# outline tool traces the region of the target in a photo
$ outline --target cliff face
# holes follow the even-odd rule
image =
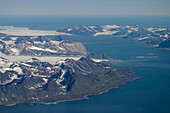
[[[84,55],[86,54],[86,50],[82,43],[80,42],[74,42],[66,38],[61,36],[51,37],[44,37],[40,36],[36,37],[22,36],[24,37],[13,37],[7,36],[9,37],[1,38],[0,41],[0,51],[3,53],[7,55],[16,55],[38,56],[57,56],[68,55],[66,56],[75,55]]]
[[[87,52],[86,53],[86,48],[84,46],[81,42],[75,42],[71,43],[64,43],[60,45],[64,48],[65,48],[72,53],[75,53],[73,52],[78,53],[86,54]]]
[[[10,49],[10,47],[8,45],[1,41],[0,42],[0,52],[4,54],[8,55],[12,54],[11,55],[15,53]]]
[[[9,61],[2,58],[1,61],[7,65],[10,65],[7,67],[0,67],[0,104],[6,104],[6,105],[18,103],[48,103],[66,100],[81,98],[86,95],[91,94],[97,94],[107,90],[125,82],[136,78],[132,72],[129,68],[122,68],[114,67],[101,63],[97,63],[89,58],[84,58],[84,57],[79,60],[66,59],[65,61],[59,61],[55,64],[51,64],[47,62],[43,62],[37,59],[33,58],[25,62],[16,62],[12,63]]]

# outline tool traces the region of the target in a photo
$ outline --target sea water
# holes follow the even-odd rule
[[[0,16],[0,25],[11,25],[19,27],[29,27],[36,26],[49,27],[54,29],[59,28],[71,26],[80,25],[104,25],[108,24],[127,25],[132,25],[151,26],[159,26],[166,27],[170,26],[170,16],[130,16]]]

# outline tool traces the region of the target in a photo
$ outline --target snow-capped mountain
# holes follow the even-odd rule
[[[8,105],[10,104],[30,102],[49,103],[65,100],[80,98],[86,95],[91,94],[96,94],[107,90],[132,79],[137,78],[133,74],[129,68],[123,68],[113,67],[109,65],[98,62],[100,63],[95,62],[89,58],[83,56],[80,60],[67,59],[62,61],[58,60],[55,64],[51,64],[47,62],[43,62],[38,59],[34,58],[29,59],[24,62],[11,62],[6,59],[2,58],[0,60],[6,64],[11,63],[8,67],[0,67],[0,104],[4,104]]]
[[[170,37],[170,28],[168,27],[144,27],[137,25],[133,26],[129,26],[111,25],[98,25],[94,26],[74,26],[66,28],[60,29],[59,29],[56,31],[64,32],[76,35],[80,35],[80,36],[84,35],[89,36],[97,36],[106,35],[117,36],[125,38],[137,40],[142,41],[146,41],[147,44],[151,46],[157,47],[162,42],[169,39]]]
[[[7,36],[0,37],[0,52],[7,55],[17,55],[42,56],[51,56],[74,55],[81,55],[86,54],[86,50],[82,43],[80,42],[74,42],[62,36],[46,37],[48,36],[38,36],[34,37],[30,36],[11,36],[5,35]]]

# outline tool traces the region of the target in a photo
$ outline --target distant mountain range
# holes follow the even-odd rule
[[[87,25],[83,25],[81,26],[74,26],[58,29],[57,30],[45,28],[40,26],[36,26],[28,28],[19,27],[9,26],[0,26],[0,37],[2,41],[2,37],[22,37],[20,36],[27,37],[31,37],[31,41],[33,38],[33,37],[44,36],[42,37],[61,35],[67,35],[68,38],[70,35],[89,36],[95,36],[93,37],[105,35],[108,36],[113,36],[136,40],[146,42],[147,45],[153,47],[162,47],[162,45],[160,46],[158,45],[165,41],[169,40],[170,36],[170,28],[168,27],[145,27],[137,25],[128,26],[112,25],[93,25],[85,26]],[[8,54],[9,54],[12,52],[8,47],[4,47],[4,50],[2,50]],[[164,47],[168,48],[165,43]],[[64,51],[62,50],[60,49],[60,51]],[[8,39],[3,39],[6,40]],[[58,49],[57,52],[58,54]],[[57,51],[53,52],[54,53]],[[6,52],[5,50],[6,48]]]
[[[163,41],[169,40],[170,36],[170,28],[168,27],[144,27],[137,25],[132,26],[128,26],[110,25],[102,25],[90,26],[86,26],[82,25],[84,26],[74,26],[61,29],[56,30],[59,32],[71,33],[69,34],[71,34],[83,36],[98,36],[105,35],[116,36],[124,38],[132,39],[140,41],[144,41],[148,44],[147,45],[154,47],[158,47],[160,43],[165,42]]]

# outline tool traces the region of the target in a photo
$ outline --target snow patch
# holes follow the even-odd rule
[[[59,79],[56,80],[56,82],[58,85],[62,85],[59,83],[62,82],[64,80],[64,76],[67,71],[66,70],[62,70],[62,73]]]
[[[148,31],[152,31],[154,29],[152,28],[147,28]]]
[[[104,59],[94,59],[92,58],[93,61],[96,62],[108,61],[110,60]]]
[[[112,35],[120,31],[105,31],[103,32],[99,32],[95,34],[93,34],[93,36],[104,35]]]
[[[22,69],[19,67],[16,67],[12,68],[1,68],[0,70],[3,74],[4,73],[7,71],[14,71],[18,73],[19,74],[23,74]]]
[[[167,38],[168,36],[168,34],[166,34],[163,36]]]
[[[45,30],[31,30],[27,28],[23,27],[19,27],[7,26],[0,26],[0,29],[3,29],[1,30],[0,31],[0,33],[8,34],[6,35],[21,36],[38,36],[53,35],[70,35],[72,34],[61,32],[57,32],[54,30],[47,30],[49,31]]]
[[[149,37],[145,37],[141,38],[138,38],[138,40],[143,40],[148,38]]]
[[[120,28],[120,26],[116,25],[105,25],[104,28],[107,29]]]
[[[57,51],[53,50],[47,48],[47,49],[40,48],[35,46],[31,46],[33,47],[29,47],[31,48],[29,49],[41,51],[45,51],[55,53],[57,53]]]
[[[52,43],[59,46],[59,44],[63,41],[51,41],[51,43]]]
[[[162,31],[167,30],[165,28],[162,28],[158,29],[158,31]]]
[[[73,29],[67,29],[68,32],[72,30]]]

